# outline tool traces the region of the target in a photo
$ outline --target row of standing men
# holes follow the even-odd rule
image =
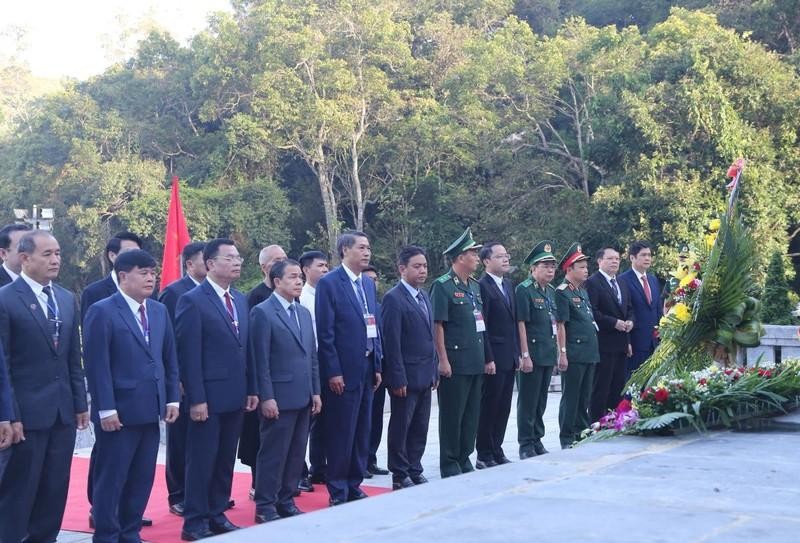
[[[250,293],[250,304],[230,285],[239,275],[242,261],[230,239],[189,246],[184,253],[187,276],[161,293],[165,311],[147,299],[154,286],[154,263],[135,236],[116,237],[110,253],[116,273],[84,290],[84,361],[94,402],[93,419],[101,427],[89,487],[104,498],[94,501],[97,531],[117,535],[117,540],[136,540],[150,487],[146,475],[153,469],[159,440],[151,425],[160,417],[173,423],[169,428],[168,479],[171,503],[184,515],[183,539],[192,540],[237,528],[226,519],[233,462],[244,410],[252,413],[259,432],[253,476],[258,523],[300,513],[292,499],[301,477],[310,420],[315,417],[322,456],[316,464],[312,437],[311,475],[326,480],[331,506],[364,497],[360,481],[375,466],[368,462],[373,393],[383,380],[390,391],[389,464],[395,489],[425,483],[421,463],[430,412],[431,390],[439,390],[440,474],[448,476],[473,470],[469,457],[478,442],[478,469],[508,462],[502,447],[515,378],[518,384],[518,435],[521,459],[543,453],[543,417],[552,367],[559,365],[564,389],[559,420],[561,444],[568,447],[581,429],[618,399],[628,360],[644,359],[654,346],[652,328],[658,320],[657,282],[646,273],[651,251],[647,243],[634,247],[632,275],[653,318],[634,318],[628,281],[615,282],[620,255],[608,247],[599,253],[600,275],[607,284],[584,291],[588,258],[574,244],[558,264],[566,273],[565,284],[552,288],[556,260],[550,242],[539,242],[525,261],[532,275],[514,289],[507,277],[510,258],[501,244],[477,245],[468,230],[445,251],[453,268],[433,283],[429,297],[422,287],[427,279],[426,252],[414,246],[403,249],[397,258],[401,281],[387,293],[379,308],[375,285],[364,273],[371,256],[368,237],[358,231],[342,235],[337,248],[343,264],[322,279],[328,263],[322,252],[295,263],[270,246],[259,256],[266,282]],[[21,287],[30,279],[24,272],[16,294],[40,296],[42,314],[57,323],[59,337],[50,337],[58,352],[61,332],[77,325],[67,303]],[[41,495],[34,484],[33,496],[16,512],[30,520],[16,533],[37,541]],[[73,359],[64,364],[79,427],[87,424]],[[38,242],[58,242],[42,233],[17,252],[32,273]],[[4,340],[17,402],[15,358]],[[650,328],[647,342],[635,342],[636,324]],[[478,282],[471,278],[482,259],[488,273]],[[25,410],[15,405],[11,419],[27,423]],[[129,362],[138,356],[148,358],[147,371]],[[121,503],[118,496],[132,492],[141,497]],[[41,472],[49,466],[39,465],[37,479],[54,474]],[[126,329],[112,325],[120,313]],[[183,395],[176,393],[178,365]],[[26,465],[29,477],[36,471],[35,461]],[[45,288],[55,276],[40,276]],[[62,426],[71,426],[60,408]],[[174,319],[176,341],[170,341]],[[119,262],[128,247],[134,250]]]

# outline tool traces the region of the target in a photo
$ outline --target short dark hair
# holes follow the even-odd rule
[[[114,270],[118,275],[121,271],[126,273],[131,271],[135,268],[156,268],[156,261],[151,254],[143,250],[139,249],[124,252],[119,255],[115,261],[114,266]]]
[[[53,235],[50,232],[42,230],[31,230],[20,238],[17,249],[18,253],[33,254],[36,248],[36,237],[51,237],[55,239]]]
[[[4,226],[0,230],[0,248],[5,249],[10,249],[11,239],[11,233],[17,231],[29,231],[33,228],[28,224],[16,223],[12,223]]]
[[[280,261],[276,262],[271,268],[269,274],[269,281],[270,285],[274,288],[274,283],[275,279],[279,278],[283,278],[285,274],[286,268],[290,266],[296,266],[302,269],[301,265],[298,261],[291,259],[287,259]]]
[[[603,247],[597,251],[595,256],[596,260],[600,260],[605,257],[605,252],[608,250],[612,250],[618,253],[620,252],[614,247],[609,245]]]
[[[140,250],[143,246],[143,240],[137,235],[128,231],[117,232],[107,243],[104,254],[107,258],[109,251],[115,254],[119,254],[123,240],[131,241],[137,244]]]
[[[369,265],[363,269],[362,272],[362,273],[367,272],[372,272],[376,274],[376,276],[379,276],[380,275],[378,271],[374,266],[370,265]]]
[[[328,256],[323,252],[319,250],[310,250],[303,253],[298,259],[301,269],[309,266],[313,264],[314,260],[322,260],[328,263]]]
[[[216,238],[207,242],[203,251],[203,260],[206,264],[210,260],[211,260],[217,257],[221,246],[228,245],[235,246],[235,242],[233,240],[226,238]]]
[[[205,242],[193,242],[186,245],[183,249],[181,255],[182,262],[185,270],[187,260],[191,259],[199,253],[203,253],[205,248],[206,244]]]
[[[629,246],[628,252],[629,256],[635,256],[639,254],[643,249],[650,249],[652,253],[652,245],[648,241],[642,240],[634,240]]]
[[[368,239],[368,236],[364,232],[353,230],[351,231],[346,231],[339,236],[336,243],[336,250],[340,259],[344,257],[344,250],[352,247],[355,245],[357,237],[363,237]]]
[[[487,259],[491,258],[493,251],[494,247],[502,244],[497,241],[492,241],[485,243],[479,252],[479,257],[482,262]]]
[[[401,248],[397,255],[397,266],[407,266],[411,258],[418,255],[422,255],[427,257],[425,250],[421,247],[413,245],[411,245]]]

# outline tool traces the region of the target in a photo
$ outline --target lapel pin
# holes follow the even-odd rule
[[[37,309],[37,305],[35,304],[31,304],[30,307],[31,310],[34,311]]]

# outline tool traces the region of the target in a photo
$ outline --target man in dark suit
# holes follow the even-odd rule
[[[208,271],[205,282],[180,297],[177,304],[175,322],[180,374],[191,419],[187,434],[187,461],[182,539],[192,541],[239,529],[225,517],[232,485],[233,471],[244,409],[252,411],[258,404],[254,369],[250,366],[247,355],[249,316],[244,295],[230,286],[240,276],[242,260],[233,241],[228,239],[213,239],[206,244],[203,257]]]
[[[139,542],[143,514],[152,488],[160,439],[159,419],[172,424],[179,415],[179,395],[177,357],[174,336],[167,309],[160,303],[148,299],[154,291],[157,264],[150,254],[139,249],[119,254],[113,266],[119,280],[119,292],[92,305],[85,316],[83,329],[84,357],[88,383],[93,403],[92,419],[97,429],[93,481],[95,543]]]
[[[254,411],[245,413],[243,420],[238,450],[238,457],[242,463],[251,468],[251,483],[250,498],[254,500],[255,488],[257,477],[257,458],[260,442],[259,417],[256,409]],[[278,245],[270,245],[263,248],[259,254],[259,265],[264,277],[263,281],[251,290],[247,295],[248,311],[270,297],[273,291],[270,285],[269,274],[272,267],[275,263],[288,259],[285,251]]]
[[[61,256],[58,241],[46,231],[33,231],[22,236],[18,245],[23,271],[18,279],[0,290],[0,339],[9,370],[14,412],[11,420],[14,433],[11,457],[0,486],[0,541],[7,543],[56,541],[66,504],[76,427],[82,429],[88,426],[89,417],[80,350],[79,321],[76,298],[72,293],[53,283],[59,272]]]
[[[3,226],[0,230],[0,260],[2,260],[2,266],[0,266],[0,287],[4,286],[13,282],[19,275],[21,271],[21,264],[17,247],[19,240],[23,235],[31,230],[30,226],[26,224],[13,223]]]
[[[2,349],[0,349],[0,481],[2,479],[5,468],[10,457],[11,447],[13,440],[13,430],[10,422],[13,416],[13,406],[11,396],[11,392],[4,354]]]
[[[390,390],[391,413],[388,430],[388,465],[392,473],[393,489],[399,489],[425,483],[421,461],[426,446],[431,407],[431,396],[438,384],[438,364],[433,336],[432,309],[428,295],[423,289],[427,276],[427,261],[425,252],[421,247],[410,246],[402,249],[398,255],[398,265],[401,281],[384,295],[381,312],[385,383]]]
[[[21,271],[21,265],[17,248],[19,240],[25,233],[31,230],[30,226],[26,224],[13,223],[4,226],[0,231],[0,260],[2,260],[2,266],[0,266],[0,287],[4,286],[13,282],[19,275]],[[0,446],[0,480],[11,454],[10,441],[7,447]],[[5,401],[11,402],[9,394],[4,400],[0,398],[0,402]],[[10,414],[6,419],[0,418],[0,420],[10,421]],[[7,427],[10,428],[10,422]]]
[[[169,511],[182,517],[184,509],[186,438],[189,416],[188,407],[182,396],[180,415],[176,421],[168,426],[166,430],[166,478],[168,493]],[[159,295],[159,301],[165,305],[174,328],[175,309],[179,298],[184,294],[198,285],[205,279],[207,271],[203,259],[204,242],[188,243],[183,249],[181,257],[183,263],[184,275],[181,279],[173,282],[163,289]]]
[[[482,390],[481,409],[476,443],[477,455],[476,468],[480,469],[510,462],[502,448],[511,407],[516,370],[519,364],[519,339],[516,318],[516,303],[514,286],[510,280],[504,277],[510,269],[510,258],[504,246],[496,242],[484,244],[479,255],[487,273],[479,280],[481,293],[487,340],[484,345],[486,368]]]
[[[118,233],[107,242],[103,257],[111,269],[109,275],[88,285],[82,292],[80,302],[81,311],[80,316],[83,321],[90,306],[99,301],[113,295],[118,292],[118,279],[116,273],[113,269],[114,263],[118,255],[126,251],[142,248],[142,241],[140,237],[130,232],[124,231]],[[93,479],[95,451],[93,446],[90,458],[87,486],[87,498],[90,504],[93,504],[93,490],[94,486]],[[91,509],[90,508],[89,526],[94,529],[94,522]],[[152,525],[152,520],[145,518],[142,525],[148,526]]]
[[[595,370],[590,406],[590,416],[592,421],[597,421],[611,409],[615,408],[620,400],[625,381],[627,359],[632,354],[629,333],[633,326],[633,312],[630,293],[627,284],[617,281],[616,275],[619,269],[620,261],[619,252],[610,247],[603,247],[596,255],[599,271],[590,276],[586,283],[586,287],[591,303],[594,319],[598,327],[598,342],[600,361]]]
[[[345,232],[337,239],[337,250],[342,264],[319,280],[315,297],[319,361],[325,411],[325,449],[327,456],[327,485],[331,506],[364,498],[366,494],[359,488],[366,470],[369,442],[372,393],[381,383],[380,362],[382,353],[377,310],[376,290],[373,281],[361,273],[369,265],[371,250],[367,236],[361,232]]]
[[[319,372],[311,314],[296,301],[302,290],[303,282],[300,264],[293,260],[283,260],[272,265],[269,277],[274,288],[274,294],[251,310],[250,339],[251,353],[257,373],[260,402],[260,447],[258,455],[255,522],[262,523],[303,513],[296,506],[293,499],[302,474],[311,414],[319,413],[321,406]]]
[[[657,278],[648,272],[652,262],[653,255],[651,245],[645,241],[634,241],[629,248],[629,255],[632,265],[631,269],[619,275],[620,283],[626,283],[631,296],[634,325],[630,333],[630,340],[632,348],[632,355],[627,361],[626,380],[654,351],[658,342],[657,327],[663,314],[663,306],[660,293],[661,287]]]
[[[375,475],[389,475],[389,470],[379,467],[377,461],[377,451],[380,446],[383,431],[384,421],[384,413],[385,401],[387,393],[386,383],[382,381],[373,394],[368,459],[367,470],[365,474],[365,478],[371,478]],[[371,279],[374,283],[377,291],[379,287],[379,277],[377,269],[370,264],[362,273]],[[377,313],[381,315],[381,304],[378,300],[377,309]],[[381,364],[383,367],[383,360]]]
[[[88,285],[83,291],[81,297],[81,318],[84,318],[90,306],[94,303],[117,293],[118,289],[118,279],[113,269],[114,262],[119,254],[129,250],[142,249],[143,245],[141,238],[135,234],[128,232],[119,232],[107,242],[104,253],[104,257],[111,268],[109,275]]]

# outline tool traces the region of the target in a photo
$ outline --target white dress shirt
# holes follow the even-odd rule
[[[16,273],[9,269],[5,262],[2,265],[3,268],[9,276],[12,282],[16,280],[19,276],[20,275]]]
[[[23,272],[20,275],[32,290],[44,313],[45,317],[47,316],[48,307],[47,304],[47,295],[43,292],[44,286],[50,286],[53,294],[53,300],[55,305],[56,315],[58,315],[58,308],[52,283],[51,281],[47,285],[43,285],[32,279]]]
[[[316,288],[312,286],[307,282],[303,286],[299,300],[301,305],[307,309],[311,313],[313,330],[316,343],[316,331],[315,308],[315,296]]]
[[[363,287],[363,283],[362,274],[360,273],[357,275],[345,265],[342,264],[343,269],[344,269],[351,281],[351,285],[353,289],[356,296],[356,300],[363,306],[366,302],[366,293]],[[355,282],[357,279],[360,280],[361,287],[362,289],[362,293],[359,293],[358,286]],[[365,307],[361,307],[363,311],[366,312],[369,310]],[[363,294],[364,304],[361,303]]]
[[[617,301],[621,304],[621,290],[619,286],[619,283],[615,276],[612,276],[600,269],[599,271],[605,279],[609,285],[613,292],[617,292]],[[616,284],[616,289],[610,281],[614,280]]]

